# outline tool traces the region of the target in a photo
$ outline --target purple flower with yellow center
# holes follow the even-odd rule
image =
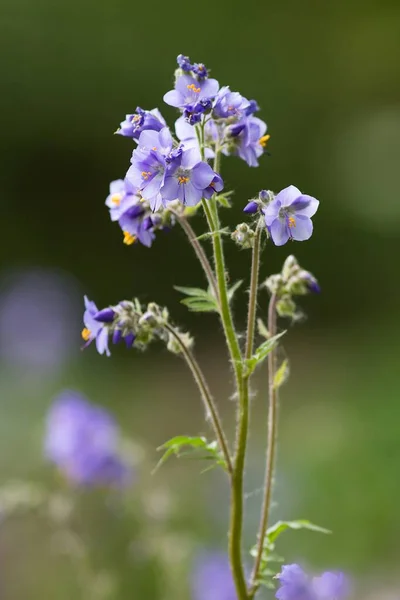
[[[155,237],[153,226],[152,218],[148,213],[144,204],[140,199],[133,201],[132,199],[130,206],[128,206],[119,219],[119,223],[124,235],[124,244],[129,245],[133,244],[136,240],[145,246],[150,247]]]
[[[45,454],[48,459],[55,464],[71,483],[84,486],[116,486],[126,485],[130,480],[130,472],[127,466],[121,458],[118,451],[119,433],[113,417],[105,410],[88,402],[86,398],[77,392],[71,391],[65,391],[58,395],[48,412],[45,439]]]
[[[193,112],[197,105],[202,101],[210,100],[214,98],[218,92],[219,84],[217,80],[211,79],[198,80],[191,76],[186,74],[177,78],[175,85],[175,89],[168,92],[164,95],[164,100],[167,104],[175,107]]]
[[[110,192],[106,199],[105,204],[110,210],[110,217],[112,221],[117,221],[130,204],[135,198],[140,199],[137,195],[137,188],[134,186],[127,180],[118,179],[110,183]]]
[[[99,321],[95,317],[100,313],[95,303],[84,296],[85,310],[83,318],[84,324],[84,328],[82,331],[82,337],[85,343],[84,347],[86,347],[94,340],[96,340],[96,347],[99,354],[105,354],[110,357],[110,352],[108,346],[108,341],[109,331],[106,322]]]
[[[142,197],[149,202],[151,208],[154,212],[162,206],[162,198],[160,193],[160,189],[164,182],[165,171],[167,164],[166,160],[172,150],[173,142],[169,129],[166,127],[159,131],[144,131],[140,136],[138,144],[138,148],[133,151],[131,162],[131,166],[126,175],[127,180],[135,187],[139,190]]]
[[[316,212],[319,205],[319,201],[313,197],[301,193],[299,189],[294,186],[289,186],[277,194],[275,198],[263,211],[267,228],[275,245],[279,246],[283,245],[290,239],[298,241],[303,241],[307,240],[311,237],[313,230],[313,226],[311,218]]]
[[[193,573],[191,584],[192,591],[191,596],[191,600],[237,600],[237,596],[227,557],[225,554],[214,551],[212,552],[205,552],[197,558]]]
[[[200,154],[196,148],[191,149],[182,151],[180,155],[171,162],[167,169],[164,183],[161,189],[161,194],[164,202],[172,201],[177,199],[183,204],[187,206],[194,206],[198,204],[205,195],[205,191],[214,183],[220,190],[223,187],[222,180],[206,162],[201,161]]]
[[[239,93],[237,92],[231,92],[229,86],[223,86],[219,91],[215,98],[213,108],[213,116],[217,118],[239,118],[246,114],[246,109],[250,108],[250,102]]]
[[[126,137],[130,137],[136,140],[138,140],[141,133],[146,130],[150,130],[159,131],[167,125],[159,110],[156,108],[149,111],[137,107],[136,112],[132,114],[128,114],[123,122],[121,122],[120,127],[116,132],[118,134]]]
[[[249,166],[256,167],[259,165],[258,158],[263,154],[270,136],[266,135],[267,127],[266,123],[254,116],[245,116],[235,124],[231,125],[228,129],[229,136],[233,139],[233,152],[241,158],[246,161]],[[228,154],[232,153],[230,149],[224,152]]]

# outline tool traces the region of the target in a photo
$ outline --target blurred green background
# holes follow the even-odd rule
[[[65,387],[81,390],[93,401],[111,409],[137,452],[137,479],[127,499],[111,499],[101,494],[79,494],[78,537],[91,547],[90,569],[101,575],[92,598],[144,597],[167,600],[189,599],[190,572],[197,552],[205,548],[226,548],[227,491],[217,471],[201,475],[197,462],[172,461],[154,476],[149,475],[158,458],[155,448],[173,435],[207,433],[197,393],[182,361],[157,348],[143,356],[116,349],[111,360],[98,356],[93,348],[80,354],[81,298],[85,292],[101,306],[134,295],[168,305],[175,320],[196,334],[197,354],[207,373],[228,429],[233,431],[232,379],[221,334],[214,317],[188,315],[172,285],[199,285],[202,275],[180,229],[158,236],[152,249],[124,246],[117,226],[111,224],[104,203],[110,181],[125,176],[132,148],[131,141],[112,135],[127,112],[157,106],[172,125],[176,113],[161,100],[171,85],[176,55],[182,53],[211,67],[214,77],[250,98],[256,98],[269,128],[271,157],[264,156],[257,170],[234,158],[223,161],[225,187],[235,189],[232,211],[223,211],[224,224],[233,227],[242,217],[243,204],[263,187],[277,191],[291,183],[322,201],[310,242],[265,250],[261,276],[279,270],[283,259],[291,252],[320,279],[323,294],[303,302],[308,321],[294,327],[284,344],[291,361],[291,379],[282,393],[275,518],[305,517],[333,530],[332,537],[308,533],[288,534],[280,549],[288,561],[301,561],[316,568],[342,568],[354,577],[357,598],[398,598],[400,549],[400,422],[398,368],[400,344],[398,255],[400,215],[398,168],[400,152],[400,6],[398,1],[302,2],[298,0],[183,3],[74,0],[0,0],[1,118],[1,188],[3,199],[0,286],[0,475],[3,486],[24,479],[58,494],[64,487],[41,456],[45,413],[55,394]],[[62,554],[41,511],[23,512],[3,521],[0,530],[0,597],[8,600],[32,598],[91,598],[71,561]],[[251,448],[247,469],[246,544],[252,544],[257,524],[266,429],[266,373],[259,372],[254,383]],[[249,272],[249,253],[226,244],[232,282]],[[245,291],[236,297],[235,314],[239,327],[244,328]],[[108,571],[118,583],[107,597]],[[199,215],[192,224],[199,233],[205,227]],[[260,314],[266,313],[267,295],[260,300]]]

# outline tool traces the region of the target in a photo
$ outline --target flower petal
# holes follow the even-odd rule
[[[187,122],[185,118],[182,116],[176,120],[175,125],[175,131],[177,136],[179,140],[183,141],[195,139],[196,141],[196,133],[194,127]]]
[[[172,201],[178,198],[179,194],[179,189],[180,187],[177,180],[175,176],[166,176],[164,183],[160,190],[163,200],[168,201]]]
[[[313,225],[311,220],[309,217],[301,215],[296,215],[295,220],[295,224],[290,228],[290,232],[293,239],[297,241],[303,241],[307,240],[311,237],[313,230]]]
[[[107,356],[110,356],[110,352],[108,346],[108,329],[104,327],[102,327],[98,333],[96,337],[96,347],[99,354],[104,354],[105,352]]]
[[[270,227],[270,231],[271,237],[275,245],[278,246],[284,245],[290,238],[290,231],[285,221],[276,218],[272,223]]]
[[[184,190],[184,204],[187,206],[195,206],[201,201],[202,197],[202,189],[197,189],[190,181],[186,184],[181,186]]]
[[[295,211],[297,215],[301,215],[311,217],[315,214],[317,210],[319,205],[319,201],[315,198],[311,196],[302,194],[301,196],[292,203],[291,208]]]
[[[193,168],[192,172],[191,181],[193,185],[197,188],[202,190],[209,186],[213,179],[214,179],[215,173],[211,167],[211,166],[204,162],[200,162]]]
[[[271,226],[273,221],[278,218],[279,211],[281,207],[281,202],[276,197],[276,199],[269,203],[267,207],[263,210],[263,212],[265,219],[266,226],[269,227]]]
[[[168,92],[163,96],[163,98],[164,102],[169,105],[175,107],[180,107],[184,105],[184,98],[182,94],[177,90],[172,90]]]
[[[277,194],[276,199],[280,199],[281,205],[285,207],[291,205],[297,198],[301,196],[301,191],[296,187],[291,185],[282,190]]]
[[[219,82],[215,79],[206,79],[201,85],[201,90],[199,94],[199,98],[210,98],[214,97],[218,93],[219,87]]]

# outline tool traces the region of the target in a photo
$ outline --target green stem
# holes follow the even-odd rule
[[[274,383],[276,368],[276,353],[273,349],[268,356],[269,401],[268,420],[268,436],[263,501],[258,535],[257,552],[251,579],[250,599],[253,598],[259,587],[259,574],[263,551],[263,547],[267,529],[272,497],[277,434],[277,415],[278,395]],[[268,329],[271,337],[275,336],[277,332],[277,319],[276,306],[277,298],[275,294],[272,294],[269,304],[268,315]]]
[[[191,351],[186,345],[176,329],[167,323],[164,328],[173,336],[180,346],[183,355],[192,373],[199,390],[206,409],[206,412],[210,417],[219,446],[225,461],[228,473],[232,475],[233,470],[232,461],[223,429],[216,405],[215,405],[203,373],[199,365]]]
[[[259,273],[260,256],[261,234],[261,228],[257,226],[255,234],[252,256],[251,278],[249,296],[248,312],[247,331],[246,345],[245,358],[247,359],[251,358],[253,351],[255,327],[256,309],[257,296]]]
[[[208,283],[213,292],[214,295],[217,300],[219,296],[217,282],[213,270],[201,244],[200,243],[194,231],[185,216],[181,215],[176,212],[174,212],[182,228],[185,232],[191,244],[207,278]]]

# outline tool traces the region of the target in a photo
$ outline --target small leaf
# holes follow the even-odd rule
[[[264,361],[267,356],[276,346],[278,341],[287,331],[284,331],[268,339],[259,346],[251,358],[245,361],[246,371],[246,376],[249,377],[254,371],[257,366]]]
[[[176,290],[184,294],[189,297],[181,300],[181,303],[187,306],[192,312],[218,312],[218,305],[216,300],[209,290],[207,291],[200,288],[174,286]]]
[[[331,531],[316,525],[307,520],[296,520],[294,521],[279,521],[274,525],[270,527],[267,531],[266,537],[270,543],[274,543],[277,538],[285,531],[289,529],[296,530],[305,529],[330,535]]]
[[[228,294],[227,292],[229,302],[231,302],[236,291],[239,289],[243,282],[243,280],[238,280],[235,284],[228,289]]]
[[[209,294],[208,291],[204,290],[200,288],[187,287],[179,286],[174,286],[174,289],[186,295],[196,297],[196,296],[208,298]]]
[[[224,207],[226,208],[230,208],[231,206],[231,204],[227,196],[225,195],[217,195],[216,197],[216,201]]]
[[[187,436],[177,436],[166,442],[156,450],[161,451],[165,451],[163,455],[153,471],[154,474],[161,465],[165,463],[170,456],[174,455],[180,457],[188,455],[192,458],[194,458],[193,453],[200,451],[203,453],[196,458],[211,460],[210,459],[214,460],[216,464],[226,468],[226,464],[222,456],[219,451],[217,441],[208,442],[206,438],[199,436],[195,437]]]
[[[263,337],[267,339],[269,339],[270,335],[268,330],[266,326],[263,321],[259,318],[257,321],[257,323],[258,333]]]
[[[197,237],[196,239],[199,240],[211,238],[218,234],[223,235],[230,235],[230,231],[228,227],[212,232],[207,232]]]
[[[287,359],[285,359],[282,363],[278,369],[275,374],[273,385],[274,389],[278,389],[281,386],[286,382],[289,375],[289,364]]]

